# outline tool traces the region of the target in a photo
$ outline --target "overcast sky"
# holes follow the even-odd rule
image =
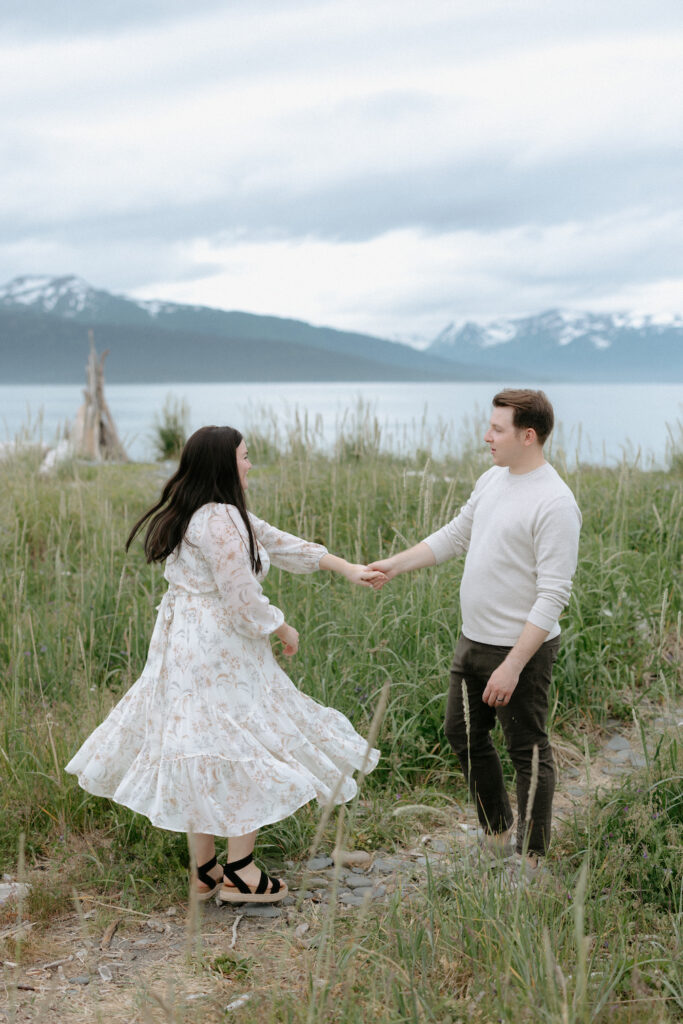
[[[683,1],[673,0],[409,0],[235,0],[120,0],[112,5],[83,0],[3,0],[0,17],[0,100],[4,120],[0,153],[0,283],[22,273],[78,274],[97,287],[129,294],[293,317],[388,336],[430,338],[452,320],[533,313],[556,306],[584,309],[683,312]]]

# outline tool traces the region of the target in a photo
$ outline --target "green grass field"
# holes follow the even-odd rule
[[[427,885],[419,902],[393,898],[353,924],[331,920],[311,964],[306,998],[256,970],[253,981],[261,995],[239,1012],[241,1021],[452,1021],[645,1022],[678,1020],[683,1012],[681,945],[683,805],[680,738],[665,736],[645,767],[559,832],[548,860],[558,884],[511,892],[500,885],[486,885],[466,863]],[[83,793],[62,766],[140,672],[164,583],[160,568],[146,566],[139,543],[126,557],[122,547],[131,524],[156,497],[169,466],[67,464],[52,478],[38,476],[36,459],[27,452],[0,464],[0,858],[1,870],[16,875],[21,847],[27,870],[48,860],[54,884],[31,895],[29,913],[45,925],[72,903],[72,890],[116,893],[121,905],[144,910],[186,899],[188,854],[185,838],[158,831],[126,809]],[[393,581],[378,594],[355,589],[325,573],[301,578],[272,570],[265,589],[301,633],[300,651],[288,670],[298,687],[347,714],[361,732],[367,731],[385,682],[390,690],[378,742],[384,757],[364,785],[361,801],[328,823],[321,846],[330,850],[339,828],[348,847],[389,850],[410,838],[415,821],[390,813],[404,802],[443,808],[467,799],[462,779],[441,731],[448,670],[460,624],[457,594],[462,563],[452,563]],[[579,566],[570,605],[563,616],[563,649],[555,671],[550,728],[557,739],[588,749],[608,718],[631,722],[653,707],[673,707],[680,698],[683,460],[674,454],[670,470],[644,472],[637,466],[564,468],[561,457],[554,462],[577,496],[584,517]],[[394,457],[381,451],[379,432],[366,425],[341,437],[332,455],[307,442],[305,425],[278,438],[277,430],[248,438],[253,463],[248,500],[255,513],[282,528],[325,544],[335,553],[363,562],[416,542],[451,518],[488,462],[484,451],[434,462],[423,452]],[[317,806],[263,831],[261,849],[271,867],[306,856],[320,817]]]

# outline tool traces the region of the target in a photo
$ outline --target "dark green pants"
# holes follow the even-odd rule
[[[544,855],[550,839],[555,776],[554,760],[546,729],[549,685],[560,642],[559,637],[544,643],[524,668],[509,703],[497,709],[482,702],[482,695],[491,674],[505,658],[511,648],[474,642],[461,635],[454,655],[445,721],[446,735],[459,760],[477,809],[480,823],[487,833],[501,833],[512,826],[513,814],[504,783],[500,759],[490,737],[497,719],[501,724],[508,752],[515,769],[518,813],[517,851],[522,852],[528,831],[528,851]],[[526,811],[532,777],[533,747],[538,747],[538,775],[532,808]],[[469,711],[469,737],[464,707],[463,682],[466,688]]]

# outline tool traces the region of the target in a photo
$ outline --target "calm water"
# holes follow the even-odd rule
[[[341,425],[350,426],[362,400],[381,424],[384,446],[400,450],[417,444],[440,451],[457,451],[465,443],[482,435],[492,396],[498,388],[490,383],[399,384],[389,383],[347,384],[175,384],[151,385],[108,385],[105,394],[128,454],[137,461],[151,457],[153,424],[169,394],[188,402],[192,430],[205,423],[232,424],[247,433],[275,417],[282,431],[304,417],[322,442],[331,443]],[[666,465],[673,434],[680,446],[683,417],[683,385],[628,385],[542,384],[554,404],[558,425],[553,439],[554,447],[563,447],[568,459],[611,464],[639,454],[644,465]],[[82,388],[77,385],[0,386],[0,440],[8,440],[27,427],[32,436],[51,442],[75,414],[82,400]]]

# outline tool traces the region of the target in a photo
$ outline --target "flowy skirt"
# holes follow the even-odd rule
[[[268,638],[249,638],[234,631],[218,598],[169,589],[161,603],[144,672],[66,766],[87,792],[110,798],[146,816],[157,827],[179,832],[190,831],[223,836],[238,836],[287,817],[314,797],[321,803],[349,801],[358,790],[352,772],[362,769],[367,775],[380,758],[340,711],[323,706],[297,689],[275,660]]]

